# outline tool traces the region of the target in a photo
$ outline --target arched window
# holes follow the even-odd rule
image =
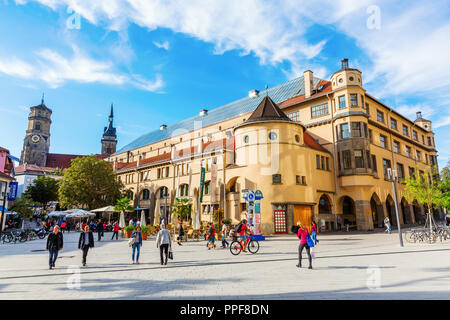
[[[189,185],[187,184],[182,184],[184,185],[180,185],[179,190],[179,194],[181,197],[188,196],[189,192]]]
[[[129,190],[127,194],[128,198],[131,200],[133,200],[133,191],[131,190]]]
[[[160,198],[167,198],[169,196],[169,192],[167,187],[162,187],[160,190]]]
[[[322,214],[331,214],[331,206],[329,198],[325,195],[322,195],[319,200],[319,213]]]
[[[205,182],[204,189],[204,194],[206,195],[210,194],[210,181],[206,181],[208,182]]]
[[[148,200],[150,195],[150,193],[148,189],[144,189],[142,192],[142,200]]]

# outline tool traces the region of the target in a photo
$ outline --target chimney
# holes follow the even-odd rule
[[[305,98],[309,98],[311,96],[313,85],[313,72],[309,70],[305,70],[307,71],[304,71],[304,82],[305,94]]]
[[[259,92],[258,90],[254,89],[248,92],[248,95],[250,98],[254,98],[258,96]]]
[[[161,126],[160,124],[160,130],[162,131],[166,130],[167,126],[166,124],[162,124]]]
[[[208,114],[208,110],[206,109],[201,109],[199,113],[200,116],[206,116]]]
[[[341,60],[341,65],[342,69],[348,69],[349,65],[348,64],[348,58],[345,58]]]
[[[416,113],[417,119],[422,118],[422,116],[421,111],[417,111]]]

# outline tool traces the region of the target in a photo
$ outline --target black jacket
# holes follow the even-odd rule
[[[91,248],[94,247],[94,237],[92,232],[90,230],[89,233],[89,243],[87,244],[85,242],[85,232],[81,232],[79,241],[78,246],[79,249],[83,249],[84,246],[87,245]]]
[[[53,232],[48,235],[46,247],[47,250],[54,248],[56,248],[60,251],[63,247],[63,236],[61,232],[59,232],[55,235]]]
[[[98,223],[97,223],[96,227],[96,231],[99,233],[102,232],[103,234],[104,230],[104,226],[102,222]]]
[[[184,230],[182,226],[180,224],[179,229],[179,236],[183,236],[184,234]]]

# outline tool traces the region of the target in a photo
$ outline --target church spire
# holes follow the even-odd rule
[[[41,104],[43,107],[44,103],[44,91],[42,94]]]
[[[111,121],[113,118],[113,103],[111,103],[111,106],[109,118]]]

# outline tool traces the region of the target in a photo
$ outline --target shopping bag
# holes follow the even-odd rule
[[[130,248],[135,242],[135,238],[136,239],[134,236],[133,238],[131,238],[128,240],[128,244]]]
[[[307,236],[307,245],[312,248],[313,246],[314,248],[314,242],[309,234]]]
[[[168,258],[172,260],[173,260],[173,253],[174,252],[170,251],[168,253]]]
[[[311,258],[314,259],[316,258],[315,250],[312,248],[311,247],[310,252]]]

